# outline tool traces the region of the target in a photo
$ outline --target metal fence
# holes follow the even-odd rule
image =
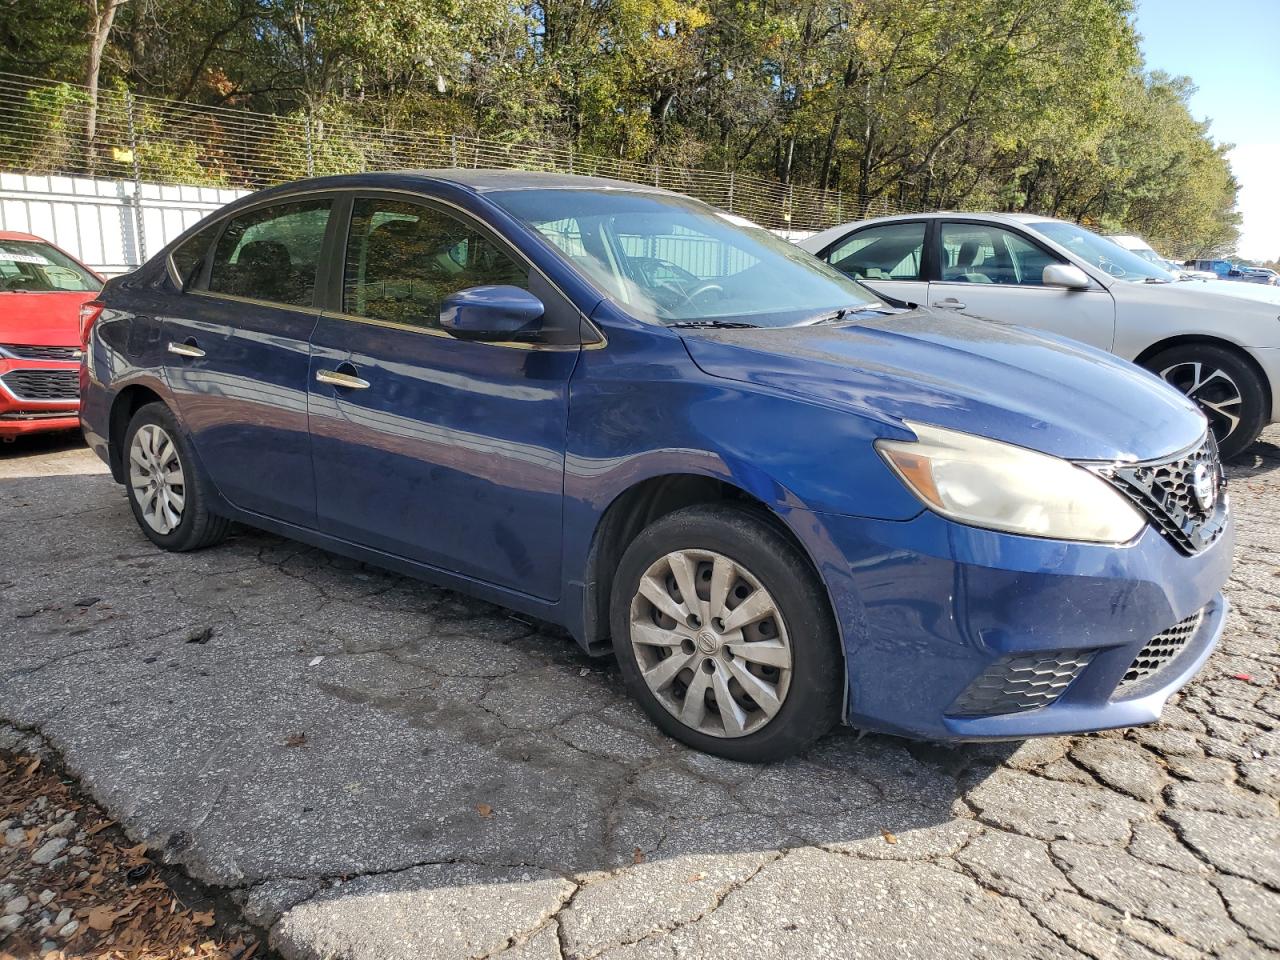
[[[96,133],[91,144],[85,130],[90,103],[86,88],[0,72],[0,171],[19,174],[66,175],[121,181],[144,183],[239,189],[253,189],[306,176],[378,170],[446,167],[527,169],[597,175],[657,185],[685,193],[773,229],[804,232],[863,217],[895,212],[889,201],[852,198],[841,193],[734,172],[674,167],[583,154],[562,146],[506,142],[447,133],[394,129],[299,115],[283,116],[137,96],[124,89],[107,89],[99,93]]]

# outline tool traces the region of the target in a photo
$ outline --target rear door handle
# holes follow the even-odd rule
[[[344,389],[359,390],[367,389],[371,386],[370,382],[353,374],[336,371],[320,369],[316,372],[315,379],[321,383]]]
[[[175,355],[187,358],[202,358],[206,356],[205,351],[199,348],[193,338],[183,343],[170,342],[167,347],[168,352]]]
[[[932,305],[935,307],[960,310],[965,308],[966,304],[952,297],[950,297],[936,302]]]

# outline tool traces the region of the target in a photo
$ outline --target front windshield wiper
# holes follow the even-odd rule
[[[807,320],[799,325],[808,326],[833,323],[868,314],[879,315],[890,315],[902,312],[901,308],[892,307],[882,304],[876,304],[858,307],[841,308],[828,314],[820,315],[816,318]]]
[[[1171,282],[1170,280],[1156,277],[1148,277],[1144,278],[1143,282],[1149,284],[1163,284]]]
[[[667,325],[673,328],[733,329],[757,328],[758,325],[746,322],[709,319],[701,320],[688,320],[672,322]]]

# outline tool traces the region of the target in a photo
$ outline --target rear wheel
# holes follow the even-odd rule
[[[614,649],[629,690],[660,729],[695,748],[736,760],[762,763],[802,750],[839,720],[844,684],[843,661],[825,593],[810,566],[792,543],[759,514],[730,504],[693,506],[665,516],[646,528],[626,550],[614,581],[611,620]]]
[[[1265,424],[1267,414],[1266,388],[1262,378],[1248,361],[1237,352],[1217,345],[1192,343],[1178,346],[1162,351],[1146,361],[1145,366],[1195,402],[1208,419],[1223,459],[1228,459],[1239,454],[1255,441]]]
[[[231,522],[209,511],[211,496],[204,481],[196,471],[190,445],[170,411],[162,402],[146,404],[136,411],[125,433],[126,490],[134,516],[145,535],[163,549],[180,552],[194,550],[213,545],[225,537]]]

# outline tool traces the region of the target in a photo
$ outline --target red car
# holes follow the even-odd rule
[[[82,312],[90,315],[99,309],[92,302],[103,286],[103,277],[45,240],[28,234],[0,231],[0,439],[6,442],[33,432],[79,429],[79,369],[82,350],[81,333]]]

